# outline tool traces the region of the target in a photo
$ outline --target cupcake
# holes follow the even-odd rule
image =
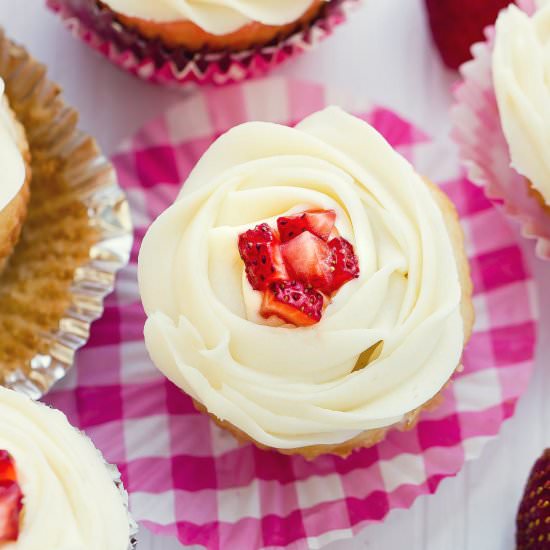
[[[118,22],[135,31],[145,39],[153,40],[157,39],[169,48],[181,47],[193,52],[203,50],[228,50],[237,51],[267,44],[278,38],[288,36],[303,26],[309,24],[320,12],[326,0],[274,0],[236,3],[229,0],[215,0],[207,3],[195,0],[168,0],[160,2],[153,0],[105,0],[99,3],[103,8],[111,11]],[[94,4],[97,0],[88,0]]]
[[[192,82],[222,84],[238,81],[261,74],[293,55],[309,49],[330,33],[335,26],[345,20],[347,10],[361,0],[269,0],[238,2],[231,0],[103,0],[47,0],[49,7],[58,12],[77,36],[122,68],[146,80],[165,85],[180,85]]]
[[[147,349],[156,366],[195,401],[196,406],[238,437],[264,447],[311,458],[324,453],[349,454],[353,449],[377,443],[391,427],[411,428],[422,409],[433,405],[461,362],[462,351],[472,328],[471,282],[457,215],[450,201],[438,188],[421,178],[406,161],[367,123],[332,107],[308,117],[294,128],[256,121],[236,127],[215,141],[194,168],[175,203],[152,224],[144,239],[139,256],[139,286],[147,318],[144,332]]]
[[[0,185],[0,272],[2,271],[19,238],[23,222],[26,216],[28,202],[30,193],[29,188],[30,177],[29,158],[29,149],[24,130],[11,109],[4,93],[4,82],[0,77],[0,164],[3,168],[2,181]]]
[[[533,2],[517,0],[519,6],[513,5],[501,11],[495,26],[487,29],[487,41],[473,46],[474,59],[461,67],[463,81],[455,90],[456,102],[452,114],[454,124],[453,135],[459,146],[461,156],[467,168],[470,179],[483,187],[488,197],[503,204],[506,212],[521,223],[522,233],[527,237],[537,240],[536,252],[541,258],[550,259],[550,163],[546,159],[546,152],[550,139],[547,111],[550,107],[549,65],[545,53],[550,43],[550,4],[538,1],[538,10]]]
[[[531,17],[516,6],[511,6],[509,9],[502,11],[497,20],[492,64],[493,80],[501,123],[509,150],[512,167],[525,179],[525,184],[529,186],[535,199],[546,208],[549,214],[548,222],[550,225],[550,161],[547,154],[550,144],[550,67],[546,54],[547,49],[550,44],[550,6],[541,9]]]
[[[62,101],[60,87],[47,79],[45,67],[34,60],[24,48],[11,42],[0,29],[0,77],[3,81],[0,99],[0,160],[2,168],[0,179],[0,384],[38,398],[63,376],[73,362],[74,354],[88,339],[90,323],[102,314],[103,299],[113,288],[116,271],[127,262],[132,241],[130,220],[125,196],[118,186],[113,168],[101,154],[94,140],[77,129],[78,113]]]
[[[113,467],[107,465],[90,440],[71,426],[63,414],[13,391],[0,388],[0,414],[2,421],[0,428],[0,545],[3,550],[127,550],[133,547],[134,523],[129,517],[124,493],[118,477],[113,475]]]

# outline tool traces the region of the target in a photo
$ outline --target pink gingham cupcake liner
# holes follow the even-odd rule
[[[500,119],[492,75],[492,54],[494,46],[495,30],[492,25],[485,30],[486,41],[472,46],[473,59],[463,65],[460,69],[462,80],[454,92],[456,102],[452,110],[453,129],[452,134],[459,147],[461,156],[471,181],[481,186],[486,194],[491,200],[502,204],[505,212],[520,224],[522,233],[525,237],[536,241],[536,254],[543,259],[550,259],[550,215],[541,203],[530,191],[530,187],[526,179],[511,167],[511,157]],[[534,11],[534,3],[530,0],[518,1],[519,6],[530,14]]]
[[[370,524],[383,521],[391,510],[410,507],[417,497],[434,493],[442,480],[458,473],[466,461],[478,457],[485,443],[498,433],[504,421],[513,415],[517,400],[526,387],[532,370],[537,326],[533,282],[511,227],[478,187],[467,181],[448,143],[431,142],[424,133],[388,109],[360,101],[321,86],[276,78],[217,89],[208,88],[187,98],[143,128],[122,146],[112,159],[130,202],[137,233],[130,264],[122,273],[114,295],[108,300],[104,318],[94,325],[89,344],[78,355],[78,365],[48,396],[48,401],[68,414],[71,421],[88,433],[110,462],[116,463],[122,473],[134,517],[155,533],[177,537],[183,545],[200,545],[210,550],[278,548],[297,550],[319,548],[336,539],[350,538]],[[384,441],[372,448],[358,450],[345,459],[326,455],[308,463],[304,458],[260,450],[251,444],[240,446],[230,434],[216,426],[207,416],[197,412],[190,398],[161,375],[149,359],[143,341],[144,315],[136,281],[138,249],[148,226],[174,199],[192,167],[217,136],[236,124],[253,119],[292,124],[305,116],[335,102],[373,124],[423,174],[429,175],[454,200],[464,229],[475,289],[476,327],[464,354],[464,368],[445,392],[442,406],[423,416],[415,428],[407,432],[391,431]]]
[[[59,14],[71,32],[120,68],[147,81],[169,87],[188,87],[193,84],[206,84],[223,85],[242,81],[251,78],[261,76],[293,56],[311,49],[333,32],[334,28],[345,21],[350,10],[362,0],[329,0],[320,13],[312,22],[286,38],[276,40],[268,45],[235,52],[226,51],[216,52],[190,52],[182,48],[168,49],[161,42],[143,39],[139,34],[117,22],[110,11],[89,0],[47,0],[48,7]]]

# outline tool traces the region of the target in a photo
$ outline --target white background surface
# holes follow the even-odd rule
[[[544,446],[550,443],[550,265],[533,260],[541,312],[540,337],[536,370],[528,391],[520,401],[515,417],[506,424],[500,436],[487,445],[480,459],[467,465],[457,477],[444,480],[436,495],[418,499],[410,511],[393,511],[383,524],[369,527],[355,539],[332,544],[329,550],[502,550],[515,548],[513,542],[515,513],[529,468]],[[350,22],[316,50],[290,63],[277,72],[349,89],[395,109],[436,137],[449,129],[448,108],[451,103],[450,86],[455,76],[443,69],[431,44],[423,12],[423,0],[366,0],[364,7],[352,15]],[[58,19],[45,9],[43,0],[1,0],[0,5],[0,25],[4,26],[12,38],[22,43],[39,59],[48,65],[51,77],[63,87],[68,101],[80,110],[82,127],[96,137],[106,153],[110,154],[122,139],[179,99],[180,95],[142,83],[119,71],[68,34]],[[182,547],[171,539],[157,538],[142,529],[139,550],[175,550]],[[531,244],[526,244],[525,249],[529,257],[533,257]]]

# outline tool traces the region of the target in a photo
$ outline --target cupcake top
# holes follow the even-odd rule
[[[531,17],[513,5],[501,12],[496,24],[496,35],[493,58],[493,78],[503,130],[509,146],[513,167],[522,175],[529,179],[532,185],[540,192],[546,204],[550,204],[550,125],[550,5],[546,3]]]
[[[19,192],[25,181],[25,164],[17,143],[17,134],[13,117],[7,99],[4,94],[4,82],[0,77],[0,165],[2,168],[2,174],[0,177],[0,212],[4,209]]]
[[[32,401],[24,396],[0,387],[0,454],[12,457],[15,474],[22,498],[22,507],[17,528],[18,536],[7,538],[5,544],[0,531],[0,547],[4,550],[35,550],[40,549],[71,550],[125,550],[129,543],[129,520],[121,495],[116,487],[102,458],[90,441],[70,425],[62,413]],[[2,480],[0,479],[0,506],[5,505],[7,500],[2,498]],[[0,465],[0,478],[7,470]]]
[[[225,0],[210,0],[206,2],[202,0],[103,0],[103,2],[113,10],[124,15],[159,22],[170,22],[184,20],[188,20],[211,34],[222,35],[233,32],[251,22],[258,22],[267,25],[282,25],[293,22],[301,17],[312,4],[313,0],[247,0],[243,1]]]
[[[219,138],[204,155],[187,180],[177,201],[153,223],[143,242],[139,260],[140,289],[147,316],[145,342],[155,364],[172,381],[204,405],[211,414],[234,425],[260,443],[282,449],[340,443],[365,430],[393,425],[439,392],[459,364],[465,338],[461,310],[461,289],[457,264],[443,215],[430,188],[371,126],[337,108],[329,108],[305,119],[294,128],[259,121],[238,126]]]

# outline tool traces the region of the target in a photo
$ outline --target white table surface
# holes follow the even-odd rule
[[[480,459],[467,464],[457,477],[444,480],[436,495],[419,498],[409,511],[393,511],[383,524],[371,526],[354,539],[330,544],[330,550],[370,549],[375,550],[499,550],[513,549],[514,521],[517,506],[529,468],[544,446],[550,444],[550,265],[533,259],[533,266],[537,279],[541,319],[536,371],[528,390],[519,403],[515,417],[505,425],[500,436],[487,445]],[[431,45],[423,12],[423,0],[366,0],[366,5],[353,15],[350,22],[316,50],[289,63],[279,73],[348,88],[395,109],[436,137],[449,129],[448,109],[451,99],[449,88],[454,76],[443,69]],[[96,137],[106,153],[110,153],[122,139],[141,126],[143,122],[178,101],[179,95],[140,82],[118,70],[70,36],[58,19],[45,9],[43,0],[3,0],[0,4],[0,24],[6,28],[10,36],[25,45],[35,56],[48,65],[51,77],[64,87],[67,100],[80,110],[82,127]],[[182,547],[172,539],[156,537],[142,529],[140,540],[140,550],[175,550]],[[529,257],[533,258],[532,247],[528,242],[524,247]]]

